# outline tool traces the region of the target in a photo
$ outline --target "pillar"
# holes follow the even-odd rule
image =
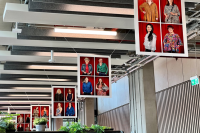
[[[85,125],[90,127],[93,123],[94,125],[94,99],[92,98],[86,98],[85,101]]]
[[[53,123],[54,127],[54,129],[53,127],[54,131],[58,131],[58,128],[59,130],[62,125],[63,127],[63,118],[54,118],[54,125]]]
[[[131,133],[158,133],[157,120],[157,110],[156,101],[155,88],[154,73],[154,69],[153,62],[147,63],[144,67],[133,72],[129,75],[129,79],[130,99],[130,111],[131,129]]]

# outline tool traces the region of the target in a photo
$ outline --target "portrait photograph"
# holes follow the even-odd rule
[[[81,72],[80,70],[80,75],[89,75],[87,76],[92,75],[94,75],[94,57],[81,57],[80,60],[80,68]]]
[[[73,102],[66,102],[65,105],[65,116],[75,116],[76,108],[75,107],[75,103]]]
[[[95,77],[95,95],[102,96],[109,96],[109,77]]]
[[[42,106],[41,109],[41,117],[49,117],[49,112],[50,114],[49,110],[49,106]]]
[[[62,101],[60,102],[64,101],[64,89],[62,88],[54,88],[54,101]]]
[[[65,100],[66,102],[70,102],[75,101],[75,92],[74,88],[65,88]]]
[[[40,117],[40,106],[32,106],[32,117]]]
[[[54,116],[57,117],[64,116],[64,102],[55,102],[54,105]]]
[[[82,76],[79,78],[81,79],[80,86],[81,90],[80,88],[80,94],[83,95],[94,95],[94,77]]]
[[[95,76],[109,76],[109,65],[108,58],[102,57],[95,57]]]

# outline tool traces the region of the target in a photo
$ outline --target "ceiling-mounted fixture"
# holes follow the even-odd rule
[[[22,29],[18,29],[18,22],[16,22],[15,26],[16,27],[12,29],[12,32],[17,33],[21,33],[22,31]]]
[[[117,32],[115,31],[106,31],[98,29],[92,30],[93,29],[87,30],[84,29],[84,30],[80,28],[75,28],[77,29],[73,28],[63,29],[59,28],[55,28],[54,31],[57,32],[64,33],[68,33],[83,34],[88,34],[103,35],[109,35],[116,36],[117,34]]]
[[[54,63],[55,62],[54,57],[54,52],[55,51],[51,50],[51,59],[47,62],[52,63]]]

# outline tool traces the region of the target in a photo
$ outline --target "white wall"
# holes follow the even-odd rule
[[[174,58],[168,58],[160,57],[154,61],[154,68],[155,82],[155,86],[156,92],[160,91],[167,88],[175,85],[185,81],[190,80],[190,77],[195,76],[198,74],[199,77],[200,75],[200,61],[199,59],[185,58],[178,58],[178,60],[177,60]]]
[[[127,76],[123,78],[115,83],[112,84],[112,98],[98,98],[98,113],[100,114],[108,111],[123,105],[129,103],[129,85],[128,78]]]

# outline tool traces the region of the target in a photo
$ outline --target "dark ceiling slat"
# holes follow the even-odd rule
[[[87,3],[88,2],[94,2],[99,3],[100,2],[105,3],[120,4],[133,4],[133,1],[131,0],[31,0],[34,2],[44,2],[59,3],[68,3],[72,2],[76,3],[81,2]]]

